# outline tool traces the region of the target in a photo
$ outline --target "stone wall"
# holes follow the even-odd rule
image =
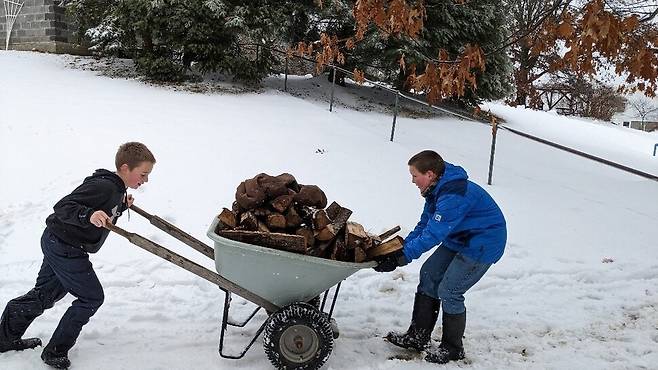
[[[85,54],[86,50],[72,43],[72,33],[67,22],[65,8],[58,5],[60,0],[24,0],[23,6],[13,26],[9,46],[9,50],[32,50],[56,53]],[[5,9],[3,3],[0,18],[0,49],[5,49],[6,31],[6,18]]]

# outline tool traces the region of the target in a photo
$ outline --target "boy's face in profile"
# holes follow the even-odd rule
[[[153,168],[154,164],[148,161],[144,161],[130,171],[128,164],[122,164],[118,171],[118,175],[122,178],[126,187],[128,187],[132,189],[136,189],[144,183],[148,182],[148,177]]]
[[[436,176],[433,171],[429,170],[425,173],[421,173],[418,169],[413,166],[409,166],[409,170],[412,177],[412,181],[419,189],[421,194],[424,194],[428,187],[436,180]]]

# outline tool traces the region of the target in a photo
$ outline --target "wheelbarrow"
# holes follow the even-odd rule
[[[333,349],[334,339],[338,339],[338,329],[332,316],[342,281],[359,270],[376,266],[376,262],[354,263],[324,259],[240,242],[221,237],[214,232],[220,219],[215,217],[206,234],[214,243],[214,249],[163,219],[133,205],[129,208],[147,219],[150,223],[215,261],[216,273],[150,240],[111,224],[107,228],[125,237],[132,243],[217,285],[225,294],[219,342],[219,353],[222,358],[239,359],[243,357],[262,333],[265,353],[274,367],[280,369],[319,369],[328,359]],[[223,350],[228,326],[244,327],[262,307],[268,315],[246,347],[239,354],[228,354]],[[229,319],[231,294],[235,294],[253,303],[257,306],[243,322],[235,322]],[[327,301],[332,288],[333,296],[329,305]]]

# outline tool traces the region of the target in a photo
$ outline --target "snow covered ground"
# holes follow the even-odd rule
[[[112,168],[115,149],[125,141],[142,141],[150,147],[158,161],[147,185],[133,193],[138,205],[208,242],[205,232],[215,214],[232,202],[237,183],[258,173],[293,173],[301,183],[320,185],[329,197],[354,210],[352,218],[376,233],[401,224],[403,237],[415,225],[423,204],[405,166],[410,156],[426,148],[438,150],[446,160],[463,166],[477,183],[486,184],[491,127],[448,118],[398,119],[395,142],[389,142],[391,116],[377,112],[352,111],[340,106],[330,114],[327,104],[308,95],[293,96],[273,89],[247,94],[197,94],[148,85],[136,81],[100,77],[91,72],[67,68],[71,57],[2,51],[0,61],[0,305],[32,288],[41,262],[39,239],[53,204],[96,168]],[[510,238],[504,258],[467,294],[466,360],[445,365],[444,369],[658,369],[658,183],[499,131],[493,186],[487,186],[507,216]],[[132,245],[118,235],[111,235],[102,250],[91,258],[105,290],[106,302],[86,327],[70,355],[74,369],[189,369],[212,368],[265,369],[270,367],[259,340],[242,361],[221,359],[217,350],[223,295],[215,286]],[[358,272],[343,283],[335,314],[341,333],[325,369],[424,369],[437,368],[418,359],[406,361],[388,358],[405,353],[382,340],[387,331],[407,328],[422,259],[392,273],[381,274],[369,269]],[[658,175],[658,157],[651,156],[657,135],[491,104],[485,106],[506,119],[507,125]],[[213,263],[160,231],[134,213],[119,220],[120,227],[142,234],[212,269]],[[26,334],[47,340],[71,301],[69,296],[35,321]],[[39,349],[0,355],[0,369],[46,369],[39,358]],[[253,325],[228,335],[229,350],[240,350],[257,328]],[[236,298],[234,318],[248,314],[252,306]],[[327,78],[297,81],[321,88]]]

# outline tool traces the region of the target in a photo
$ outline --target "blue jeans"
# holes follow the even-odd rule
[[[469,258],[451,250],[443,246],[439,246],[436,250],[426,261],[421,268],[420,273],[420,281],[416,292],[418,292],[442,301],[444,312],[450,314],[461,314],[465,312],[464,297],[465,292],[477,283],[483,276],[492,264],[479,263]]]
[[[47,347],[52,352],[59,354],[66,354],[76,341],[82,328],[89,320],[103,303],[104,295],[102,287],[92,267],[88,254],[81,249],[65,243],[56,237],[46,228],[42,236],[41,243],[44,259],[36,281],[35,287],[29,292],[10,301],[3,312],[0,322],[0,339],[8,341],[20,338],[25,332],[34,319],[40,315],[69,293],[77,298],[68,309],[60,321]]]

